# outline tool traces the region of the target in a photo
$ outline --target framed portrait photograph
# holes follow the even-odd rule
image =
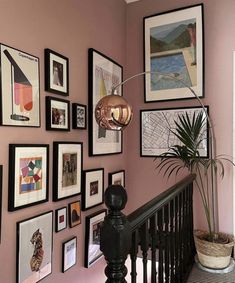
[[[87,269],[88,268],[94,264],[95,262],[101,258],[103,254],[100,250],[100,229],[105,217],[107,213],[107,209],[103,209],[99,211],[86,217],[85,224],[85,252],[84,265]]]
[[[166,152],[170,147],[174,145],[181,144],[180,140],[174,134],[176,127],[175,122],[179,123],[179,117],[187,113],[192,122],[193,114],[197,115],[202,112],[205,118],[205,123],[200,135],[201,142],[199,152],[201,157],[208,157],[208,153],[209,133],[207,120],[206,115],[202,107],[187,107],[183,108],[176,108],[145,110],[141,110],[140,113],[141,128],[140,133],[140,156],[145,157],[151,156],[160,157],[162,153]],[[209,114],[209,107],[205,106],[208,116]]]
[[[96,206],[97,206],[103,203],[104,193],[104,168],[97,168],[99,169],[84,170],[83,173],[82,197],[82,210],[84,211]]]
[[[156,72],[145,75],[145,102],[163,101],[180,99],[195,98],[190,88],[200,97],[204,97],[204,42],[203,19],[203,4],[200,4],[169,11],[154,15],[149,16],[144,18],[144,47],[145,71]]]
[[[100,155],[105,155],[122,153],[122,131],[112,131],[104,129],[98,126],[95,117],[95,108],[98,101],[103,97],[111,94],[112,87],[122,82],[123,74],[123,69],[121,65],[109,58],[103,54],[95,50],[90,48],[89,50],[88,57],[89,62],[88,67],[89,72],[88,76],[89,86],[89,98],[88,102],[89,124],[89,156]],[[122,86],[117,89],[117,95],[122,95]]]
[[[0,44],[0,54],[1,76],[1,99],[0,97],[1,107],[0,124],[6,126],[40,127],[40,93],[39,70],[39,58],[3,44]]]
[[[53,142],[53,201],[56,201],[78,195],[81,193],[82,168],[83,148],[83,144],[80,142],[64,142],[60,141],[58,142]]]
[[[70,228],[71,228],[80,224],[81,224],[81,208],[80,201],[76,201],[68,204],[69,210],[69,224]]]
[[[55,212],[55,232],[58,232],[63,230],[67,228],[67,207],[61,207],[63,208],[56,209]]]
[[[53,233],[52,229],[53,225],[53,213],[54,212],[50,211],[43,214],[38,215],[28,219],[18,222],[17,223],[17,231],[16,235],[17,239],[17,255],[16,278],[16,282],[19,283],[25,282],[30,283],[38,282],[47,276],[52,273],[52,253]]]
[[[8,210],[12,211],[48,201],[48,192],[49,152],[49,144],[9,144],[9,183],[8,206]]]
[[[45,89],[46,91],[65,96],[69,96],[69,59],[66,57],[50,49],[45,49]]]
[[[120,185],[124,187],[125,187],[125,170],[119,170],[121,171],[110,172],[108,175],[108,181],[109,185]]]
[[[70,103],[68,100],[60,99],[48,96],[46,96],[46,130],[71,131],[70,130]]]
[[[75,129],[86,129],[87,127],[87,106],[85,105],[79,104],[77,103],[73,103],[72,106],[72,128]]]
[[[62,271],[63,273],[67,271],[69,269],[76,264],[77,260],[77,238],[76,236],[71,239],[63,243],[62,248]]]

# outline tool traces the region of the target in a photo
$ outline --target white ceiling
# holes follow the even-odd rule
[[[138,0],[124,0],[128,3],[126,4],[133,2],[140,1]]]

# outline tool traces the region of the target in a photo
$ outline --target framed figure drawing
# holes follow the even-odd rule
[[[27,282],[32,283],[38,282],[47,276],[52,273],[52,242],[53,233],[52,229],[53,225],[53,213],[54,212],[50,211],[43,214],[38,215],[28,219],[21,221],[17,223],[17,258],[16,275],[17,277],[16,282],[19,283]]]
[[[155,73],[145,75],[145,102],[161,101],[170,100],[191,98],[195,98],[189,87],[196,93],[198,97],[203,97],[204,71],[204,53],[203,14],[203,3],[198,5],[187,7],[150,16],[144,18],[144,23],[145,71],[150,71]]]
[[[73,237],[73,238],[63,243],[62,248],[62,270],[63,274],[65,272],[69,269],[76,264],[77,258],[77,237]]]
[[[122,66],[117,63],[103,54],[93,49],[89,49],[89,67],[88,65],[89,72],[88,76],[89,84],[89,101],[88,105],[89,111],[89,156],[100,155],[117,154],[122,152],[122,131],[114,131],[106,130],[98,126],[96,122],[94,112],[97,102],[104,96],[111,94],[111,88],[116,85],[122,82],[123,70]],[[122,95],[122,86],[117,89],[117,95]]]
[[[39,62],[39,58],[3,44],[0,44],[1,76],[1,106],[0,125],[9,126],[40,127],[40,103]]]
[[[54,142],[53,145],[53,201],[57,201],[77,195],[81,194],[82,165],[82,158],[83,154],[82,147],[83,149],[83,144],[79,142]]]
[[[125,187],[125,170],[119,170],[121,171],[112,172],[108,174],[108,181],[109,185],[120,185],[124,187]]]
[[[48,201],[48,176],[49,168],[48,170],[49,162],[49,145],[45,144],[9,144],[9,185],[8,208],[9,211],[13,211],[16,210],[44,202]]]

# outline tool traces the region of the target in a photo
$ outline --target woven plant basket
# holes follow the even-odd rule
[[[199,261],[203,266],[208,268],[215,269],[223,269],[229,266],[232,250],[234,246],[234,237],[230,235],[223,233],[218,233],[218,235],[223,237],[224,238],[228,239],[228,243],[215,243],[204,240],[203,239],[204,236],[208,234],[207,232],[199,230],[195,230],[194,233],[194,239],[197,252]]]

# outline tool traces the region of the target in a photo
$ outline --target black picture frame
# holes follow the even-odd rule
[[[175,125],[174,121],[178,121],[178,116],[183,114],[187,112],[191,119],[194,113],[198,113],[202,111],[205,117],[205,121],[208,121],[205,114],[204,109],[200,106],[190,107],[172,108],[158,109],[152,109],[140,110],[140,157],[161,157],[162,153],[167,151],[173,145],[180,144],[179,139],[173,134],[172,129],[174,132]],[[206,122],[202,133],[205,137],[202,144],[201,143],[202,148],[200,150],[200,157],[208,158],[209,154],[209,127],[208,122]],[[209,106],[205,106],[205,110],[207,111],[207,115],[209,115]]]
[[[145,72],[154,71],[158,73],[152,74],[146,74],[144,80],[145,88],[145,102],[166,101],[188,99],[196,98],[190,89],[191,87],[198,97],[204,97],[204,34],[203,3],[199,4],[180,8],[144,17],[143,23],[144,33],[144,60]]]
[[[48,48],[44,50],[45,64],[45,91],[46,91],[65,96],[69,96],[69,59],[66,57]]]
[[[97,169],[84,170],[83,172],[83,176],[82,181],[83,179],[82,186],[82,210],[84,211],[97,206],[103,203],[104,201],[104,168],[95,168]]]
[[[95,119],[95,107],[98,101],[105,95],[111,94],[111,88],[115,85],[122,82],[123,78],[123,67],[119,64],[110,58],[98,51],[92,48],[88,49],[88,89],[89,95],[88,103],[89,145],[89,156],[96,156],[105,155],[118,154],[122,153],[123,143],[122,135],[122,131],[108,131],[98,126],[98,125]],[[118,95],[122,95],[122,86],[116,89]]]
[[[120,185],[124,187],[125,187],[125,170],[118,170],[120,171],[110,172],[108,175],[108,184],[111,185]]]
[[[8,200],[8,210],[13,211],[35,205],[43,203],[48,201],[48,191],[49,169],[49,144],[9,144],[9,177]]]
[[[85,245],[84,262],[84,266],[87,268],[91,267],[93,264],[103,256],[103,254],[100,250],[100,228],[101,224],[104,220],[105,217],[107,213],[107,209],[102,209],[90,215],[86,216],[85,223]]]
[[[67,207],[65,206],[60,208],[59,208],[55,210],[55,232],[59,232],[67,228]]]
[[[72,228],[76,226],[81,224],[81,203],[78,199],[78,201],[75,201],[68,204],[69,212],[69,227]]]
[[[67,100],[62,99],[49,96],[46,96],[46,130],[51,131],[70,131],[70,102]]]
[[[81,194],[82,175],[83,163],[83,142],[58,141],[53,143],[53,201],[60,201],[60,200],[79,195]]]
[[[72,103],[72,128],[75,129],[86,129],[87,127],[87,106],[82,104],[76,103]]]
[[[29,282],[38,282],[52,273],[52,259],[53,237],[53,211],[49,211],[42,214],[34,216],[25,220],[17,222],[16,227],[17,250],[16,257],[16,282],[20,283],[26,280]],[[44,255],[39,257],[35,257],[35,253]],[[33,251],[31,246],[35,249]],[[48,259],[43,261],[44,258]]]
[[[71,268],[76,265],[77,259],[77,238],[76,236],[68,240],[62,244],[62,272],[64,273]]]

